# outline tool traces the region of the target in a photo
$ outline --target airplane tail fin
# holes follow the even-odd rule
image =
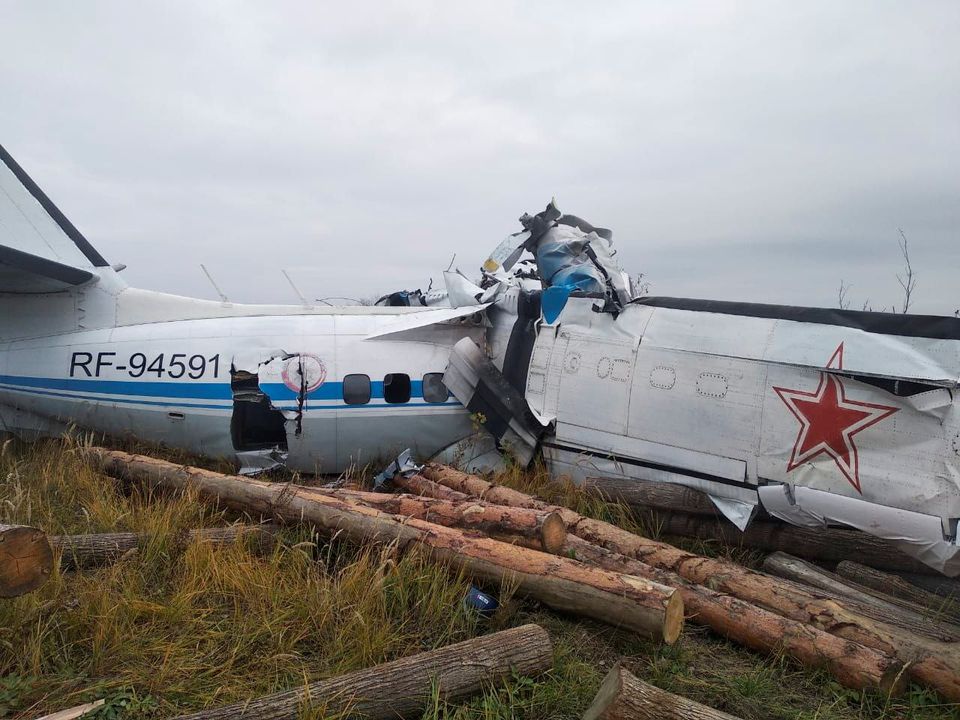
[[[0,293],[27,294],[57,292],[96,281],[104,270],[111,272],[110,265],[53,203],[4,148],[0,145]]]

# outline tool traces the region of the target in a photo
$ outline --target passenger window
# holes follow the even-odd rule
[[[449,397],[449,392],[442,380],[444,373],[428,373],[423,376],[422,385],[422,390],[424,401],[431,403],[441,403],[446,402]]]
[[[371,397],[371,385],[369,376],[362,374],[351,374],[345,376],[343,380],[343,395],[345,403],[349,405],[354,405],[365,404],[369,402]]]
[[[395,404],[406,403],[410,400],[411,394],[411,382],[408,374],[396,373],[391,373],[384,376],[384,398],[387,403]]]

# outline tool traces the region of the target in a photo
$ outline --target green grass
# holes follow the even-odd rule
[[[69,443],[21,444],[7,441],[0,452],[0,521],[33,524],[52,534],[123,531],[144,532],[144,545],[117,564],[92,572],[54,575],[39,591],[13,600],[0,600],[0,717],[30,718],[99,698],[108,700],[99,718],[158,718],[269,693],[526,622],[537,622],[549,630],[555,646],[554,669],[539,678],[517,678],[455,705],[434,697],[423,717],[433,719],[579,718],[608,670],[619,661],[646,681],[747,719],[960,718],[960,712],[919,687],[896,699],[845,690],[821,673],[808,672],[783,659],[751,653],[691,624],[675,647],[662,646],[600,624],[551,614],[532,602],[504,595],[502,608],[491,621],[480,621],[460,603],[470,582],[411,553],[400,556],[389,550],[316,537],[303,530],[285,530],[277,548],[264,556],[247,544],[226,547],[174,542],[181,528],[224,525],[241,519],[211,510],[190,495],[152,494],[119,484],[87,467]],[[642,532],[625,508],[588,499],[568,484],[551,481],[541,469],[525,472],[514,469],[498,478],[503,482]],[[303,708],[303,718],[325,717],[323,707]],[[724,554],[721,547],[691,548]],[[754,561],[739,552],[736,559]]]

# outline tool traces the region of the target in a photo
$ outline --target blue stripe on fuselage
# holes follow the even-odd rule
[[[198,382],[112,381],[69,378],[52,378],[0,375],[0,383],[19,387],[36,388],[116,395],[135,395],[149,397],[188,399],[233,400],[229,381],[220,383]]]
[[[113,381],[69,378],[52,378],[0,375],[0,389],[47,396],[135,404],[169,406],[185,400],[206,400],[233,401],[232,391],[229,382],[216,383],[200,382]],[[341,382],[328,382],[307,394],[307,401],[324,400],[343,401],[343,386]],[[282,403],[297,400],[298,394],[282,383],[264,383],[261,388],[273,402]],[[448,401],[437,403],[417,403],[409,406],[403,403],[346,405],[319,407],[313,405],[310,409],[381,407],[417,407],[456,404]],[[383,381],[371,381],[371,399],[384,399]],[[411,399],[422,399],[422,381],[411,380]],[[189,403],[185,407],[216,409],[228,408],[228,405]],[[130,396],[153,398],[148,400],[134,399]]]

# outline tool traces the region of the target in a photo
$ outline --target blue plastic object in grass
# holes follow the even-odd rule
[[[471,585],[467,593],[464,598],[464,604],[467,608],[475,610],[484,618],[488,618],[492,616],[500,604],[493,596],[483,592]]]

